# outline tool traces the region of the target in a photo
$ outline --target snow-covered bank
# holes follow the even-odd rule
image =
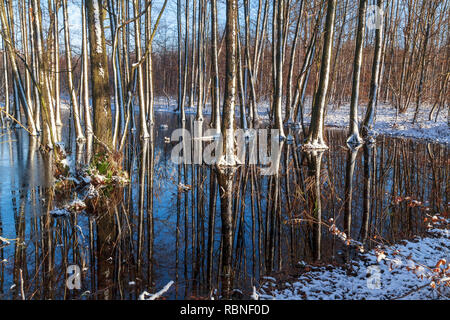
[[[447,110],[441,110],[436,121],[428,121],[429,109],[426,105],[421,107],[416,123],[413,126],[412,121],[414,114],[414,108],[409,108],[404,114],[399,114],[396,120],[396,111],[392,106],[380,104],[377,108],[376,122],[372,134],[376,136],[381,134],[400,137],[404,137],[420,139],[446,144],[450,144],[450,129],[447,123]],[[333,106],[329,105],[325,123],[326,126],[348,128],[350,110],[348,104],[342,106],[338,109],[333,108]],[[155,100],[155,111],[160,112],[173,112],[176,107],[176,101],[162,98]],[[261,103],[258,108],[260,113],[260,118],[268,118],[269,103]],[[311,106],[308,100],[305,110],[305,124],[309,124],[311,115]],[[359,121],[362,122],[365,112],[366,107],[362,106],[358,111]],[[210,114],[210,106],[208,103],[204,110],[204,114]],[[196,113],[195,108],[187,108],[185,113]],[[236,115],[239,116],[239,108],[237,105],[236,110]]]
[[[424,106],[419,113],[416,123],[413,126],[412,122],[414,115],[414,111],[412,107],[403,114],[399,114],[396,122],[396,111],[391,105],[379,105],[377,108],[376,122],[372,132],[375,136],[380,134],[394,136],[399,136],[426,140],[446,144],[450,144],[450,129],[447,123],[447,110],[441,111],[436,122],[428,120],[429,109]],[[349,122],[349,105],[345,105],[340,108],[335,110],[329,108],[325,123],[328,126],[343,127],[347,127]],[[365,107],[359,110],[359,118],[361,123],[365,114]],[[309,123],[310,115],[308,112],[307,117]]]
[[[419,237],[411,241],[407,241],[362,254],[359,259],[340,267],[329,265],[317,267],[309,266],[303,266],[307,271],[291,281],[280,281],[269,277],[265,279],[261,287],[253,294],[262,299],[308,299],[313,300],[368,299],[373,300],[396,299],[450,299],[450,268],[448,264],[450,256],[450,236],[447,222],[444,228],[431,229],[425,237]],[[439,268],[441,283],[433,283],[433,277]]]

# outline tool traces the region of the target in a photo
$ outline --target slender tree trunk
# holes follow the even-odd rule
[[[87,18],[89,33],[90,58],[91,66],[92,96],[92,101],[94,116],[94,134],[99,141],[111,149],[112,147],[112,116],[110,98],[109,76],[105,37],[103,22],[104,18],[104,12],[102,9],[102,0],[86,0]],[[101,145],[98,143],[96,149],[98,153],[101,149]]]
[[[180,113],[182,121],[186,120],[185,119],[184,103],[183,98],[184,100],[183,91],[183,73],[182,50],[182,36],[181,5],[181,0],[177,0],[177,21],[178,51],[177,55],[178,71],[178,94],[177,109]]]
[[[222,296],[226,299],[231,298],[232,278],[233,271],[232,266],[233,240],[232,225],[233,216],[232,209],[232,204],[233,182],[236,162],[234,138],[234,116],[236,85],[237,59],[237,52],[236,48],[237,40],[237,0],[227,0],[226,7],[226,77],[222,124],[223,144],[223,154],[217,163],[218,178],[221,203],[222,237],[222,253],[221,266],[222,288]]]
[[[324,111],[330,71],[330,62],[332,54],[332,50],[335,16],[336,0],[327,0],[327,13],[325,25],[325,32],[323,50],[321,63],[319,83],[312,110],[311,123],[308,136],[306,140],[305,148],[327,148],[327,147],[324,141],[323,132]]]
[[[227,0],[227,12],[226,35],[226,72],[225,91],[222,122],[223,146],[223,159],[219,159],[219,164],[226,164],[233,165],[236,163],[235,156],[234,128],[234,117],[235,107],[237,63],[237,50],[236,46],[237,42],[237,5],[236,0]]]
[[[59,1],[55,0],[54,9],[54,53],[54,70],[55,72],[54,77],[55,111],[55,122],[58,127],[62,126],[61,116],[61,112],[60,105],[61,107],[60,98],[60,78],[59,57],[60,59],[59,52],[60,52],[59,47],[59,26],[58,13],[60,5]]]
[[[67,0],[63,0],[62,3],[63,8],[64,24],[64,30],[65,44],[66,56],[67,78],[68,88],[71,99],[73,110],[73,117],[76,137],[77,141],[84,141],[85,139],[81,125],[79,106],[73,82],[72,57],[70,43],[69,28],[68,17]],[[54,14],[57,15],[57,12]]]
[[[196,0],[193,0],[193,10],[192,8],[193,21],[192,26],[193,24],[192,41],[192,45],[191,52],[192,50],[191,67],[191,83],[189,99],[189,107],[193,109],[195,101],[195,81],[196,59],[196,48],[197,50],[196,41],[196,26],[197,22],[196,11]]]
[[[240,124],[242,129],[247,129],[246,108],[245,110],[246,102],[245,90],[244,87],[243,74],[242,69],[243,71],[243,65],[241,51],[242,51],[241,47],[240,34],[238,30],[237,51],[238,68],[237,75],[238,85],[239,91],[238,89],[240,104],[239,102],[240,118]],[[238,27],[239,25],[239,17],[238,19]]]
[[[362,127],[362,133],[363,137],[367,137],[369,131],[373,128],[375,120],[375,115],[378,98],[379,83],[380,75],[382,49],[383,27],[382,23],[379,28],[376,29],[375,33],[375,48],[373,61],[369,98],[369,102],[367,107],[365,116],[364,121]],[[383,0],[378,0],[377,3],[378,7],[382,8],[383,4]]]
[[[220,132],[220,108],[219,75],[218,59],[217,38],[218,34],[217,25],[217,0],[211,0],[211,56],[212,62],[211,66],[213,81],[212,106],[212,121],[211,126]]]
[[[21,14],[22,36],[22,44],[24,53],[25,63],[29,66],[31,66],[29,47],[29,42],[27,24],[27,18],[28,16],[26,10],[26,0],[21,0]],[[33,103],[32,97],[32,93],[31,76],[29,72],[25,72],[26,99],[34,117],[36,112],[36,107]],[[39,128],[35,120],[36,131],[39,132]]]
[[[291,48],[291,52],[289,68],[289,72],[287,82],[287,89],[286,108],[286,112],[284,121],[289,124],[289,123],[293,123],[292,114],[293,116],[293,109],[294,105],[292,103],[292,80],[295,62],[296,52],[297,46],[300,30],[300,24],[302,16],[304,0],[301,0],[299,13],[293,44]]]
[[[279,134],[280,138],[285,138],[282,116],[282,105],[283,83],[283,77],[284,39],[283,35],[284,21],[284,5],[285,7],[284,0],[276,0],[278,6],[277,11],[276,22],[274,21],[277,25],[276,31],[277,35],[276,43],[275,58],[274,64],[276,64],[275,71],[276,73],[274,79],[275,80],[274,87],[273,109],[274,113],[275,128],[279,130]]]
[[[358,21],[355,52],[353,68],[353,80],[351,100],[350,107],[350,116],[349,131],[348,135],[347,142],[352,145],[358,145],[362,143],[362,140],[359,134],[358,125],[358,110],[359,96],[360,78],[362,59],[362,55],[364,42],[365,24],[365,17],[367,4],[367,0],[360,0],[359,4]]]
[[[153,52],[153,47],[152,41],[148,41],[147,44],[149,52],[147,64],[149,94],[148,99],[148,119],[149,125],[154,125],[154,94],[153,71],[153,60],[152,56]],[[149,37],[151,33],[151,26],[152,8],[151,3],[147,13],[147,20],[149,23],[148,27]]]
[[[138,75],[138,94],[140,110],[139,109],[140,119],[140,135],[142,139],[148,139],[149,135],[147,125],[147,111],[145,106],[144,85],[144,80],[142,67],[143,66],[139,65],[136,71]],[[137,61],[139,61],[142,55],[141,50],[141,36],[140,17],[134,22],[135,32],[135,46]],[[133,0],[134,16],[138,18],[140,7],[139,0]]]
[[[91,116],[89,98],[89,86],[88,63],[88,40],[86,15],[86,11],[85,0],[83,0],[82,9],[81,7],[82,19],[82,62],[83,84],[82,82],[83,90],[82,89],[83,94],[84,118],[85,124],[85,132],[86,136],[91,135],[93,132]]]
[[[427,65],[426,61],[429,38],[431,27],[432,22],[434,19],[435,8],[433,6],[430,1],[428,10],[427,21],[426,29],[423,41],[424,41],[422,52],[422,57],[420,63],[420,75],[418,87],[417,91],[416,108],[413,119],[412,124],[416,122],[420,107],[422,95],[424,78],[425,76]]]
[[[124,109],[124,104],[121,72],[120,68],[119,51],[113,50],[112,65],[114,81],[114,103],[115,107],[114,118],[113,141],[113,146],[116,147],[118,139],[120,129],[123,125],[122,121]],[[116,15],[114,2],[111,0],[107,0],[110,21],[111,37],[112,39],[116,39],[117,25],[117,19]]]
[[[189,50],[189,4],[190,0],[186,0],[185,13],[185,35],[184,56],[184,67],[183,88],[183,94],[182,101],[183,101],[181,113],[182,113],[182,121],[186,120],[185,112],[186,102],[187,83],[188,77],[188,72]]]
[[[204,26],[203,22],[204,18],[204,9],[205,5],[204,0],[199,0],[198,21],[198,38],[197,42],[198,64],[198,95],[197,104],[196,121],[203,121],[203,95],[204,73],[204,63],[203,58],[204,52],[203,48],[204,36]]]
[[[33,114],[31,109],[27,102],[25,92],[21,80],[18,67],[16,61],[16,55],[15,50],[12,45],[10,32],[5,8],[5,4],[2,2],[0,5],[0,15],[1,23],[3,27],[3,32],[2,36],[7,38],[4,38],[4,44],[6,41],[6,46],[10,65],[7,69],[11,68],[13,76],[17,84],[19,90],[18,95],[21,102],[27,115],[28,126],[30,135],[35,136],[38,134],[33,117]],[[9,94],[8,97],[8,112],[10,111],[10,107]],[[9,90],[6,86],[7,92]],[[20,120],[20,118],[17,119]]]
[[[3,46],[3,66],[5,71],[4,74],[4,83],[5,107],[5,111],[8,115],[10,112],[10,104],[9,85],[8,61],[7,63],[8,58],[6,48],[6,44],[5,40],[2,40]],[[10,122],[10,118],[8,116],[7,121]]]

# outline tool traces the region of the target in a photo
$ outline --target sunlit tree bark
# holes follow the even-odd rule
[[[211,126],[216,129],[220,131],[220,109],[219,76],[218,57],[217,38],[218,34],[217,25],[217,0],[211,0],[211,63],[212,61],[211,67],[213,80],[212,89],[212,121]]]
[[[145,139],[149,138],[149,135],[147,125],[147,113],[144,94],[144,79],[142,67],[140,64],[137,68],[138,86],[138,94],[140,110],[139,109],[140,121],[140,131],[141,138]],[[140,17],[134,23],[135,33],[134,37],[135,41],[135,45],[136,55],[138,61],[142,58],[141,47],[141,36]],[[140,8],[139,1],[137,0],[133,0],[134,16],[138,18]]]
[[[327,147],[324,141],[323,132],[324,113],[326,97],[328,86],[330,70],[330,63],[332,50],[335,16],[336,0],[327,0],[327,12],[325,26],[325,32],[322,57],[320,71],[320,77],[317,92],[315,96],[314,103],[312,110],[311,123],[308,136],[306,140],[306,147],[309,148],[328,148]]]
[[[276,43],[274,58],[275,57],[274,63],[275,65],[274,90],[273,105],[275,128],[279,130],[280,139],[285,137],[283,126],[282,115],[283,74],[284,48],[284,44],[283,29],[285,26],[284,18],[285,14],[285,5],[283,0],[277,0],[273,3],[277,5],[276,16],[276,21],[273,21],[276,32],[276,40],[272,40]]]
[[[362,59],[363,44],[364,40],[365,26],[365,17],[367,4],[367,0],[360,0],[359,2],[358,23],[356,39],[355,53],[353,67],[353,79],[352,92],[350,106],[350,122],[347,143],[354,145],[358,145],[361,144],[362,140],[359,134],[358,125],[358,110],[359,96],[360,78]]]
[[[382,23],[375,31],[375,48],[372,69],[369,98],[369,102],[367,107],[365,116],[362,127],[362,133],[363,137],[366,137],[371,129],[372,129],[375,121],[375,115],[378,98],[380,72],[381,66],[382,45],[383,31],[384,27]],[[383,4],[383,0],[378,0],[377,3],[378,7],[382,8]]]
[[[23,85],[21,79],[16,61],[16,56],[15,49],[12,44],[10,31],[4,2],[0,3],[0,15],[3,33],[2,36],[7,49],[10,67],[12,71],[13,76],[18,86],[18,94],[20,101],[24,107],[24,109],[27,113],[27,118],[30,134],[35,137],[38,134],[36,128],[35,123],[33,118],[33,114],[31,109],[27,102],[25,93]],[[8,100],[8,111],[10,111],[9,107],[10,105]],[[8,90],[7,86],[5,90]],[[18,101],[15,103],[19,103]]]
[[[79,105],[73,81],[72,60],[71,48],[70,43],[69,26],[68,17],[67,0],[62,0],[63,13],[64,21],[64,30],[65,46],[66,56],[67,80],[69,93],[71,98],[71,102],[73,110],[73,118],[75,130],[76,138],[79,141],[84,141],[85,139],[81,126],[81,122],[79,109]]]
[[[217,164],[218,178],[221,201],[222,241],[222,263],[221,268],[223,297],[228,300],[231,296],[232,280],[232,255],[233,247],[232,224],[232,202],[233,182],[235,170],[234,166],[236,163],[235,157],[234,126],[234,119],[235,97],[236,92],[237,52],[236,48],[237,34],[236,24],[237,20],[237,0],[227,0],[226,6],[227,10],[226,21],[226,77],[222,124],[223,144],[222,155]]]
[[[110,96],[109,76],[107,55],[103,22],[104,18],[103,4],[103,0],[86,0],[87,16],[89,35],[89,42],[91,69],[92,97],[92,101],[94,117],[94,134],[100,142],[109,148],[112,148],[112,118]],[[97,150],[101,150],[99,144],[97,144]]]
[[[88,39],[86,15],[86,11],[85,0],[84,0],[81,8],[82,20],[82,79],[83,77],[82,86],[82,90],[83,94],[82,98],[84,110],[84,114],[85,130],[86,136],[91,135],[93,132],[91,114],[90,110],[89,95],[89,85],[88,62],[89,57],[88,54]]]
[[[38,97],[42,111],[43,123],[43,145],[49,149],[53,149],[54,145],[58,140],[54,114],[54,110],[52,104],[51,92],[49,87],[48,68],[48,63],[44,56],[44,51],[42,35],[41,13],[39,0],[32,0],[31,10],[32,12],[32,28],[34,32],[34,51],[33,51],[38,67],[38,79],[37,81]]]

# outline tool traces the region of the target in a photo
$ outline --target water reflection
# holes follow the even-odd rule
[[[330,151],[303,153],[297,143],[302,139],[293,133],[294,144],[284,144],[277,160],[278,169],[274,175],[263,176],[258,165],[243,165],[234,169],[220,170],[213,166],[173,163],[170,159],[172,146],[164,140],[172,132],[159,129],[160,123],[176,129],[179,122],[175,115],[158,114],[149,141],[139,142],[138,133],[129,136],[124,151],[124,165],[132,180],[130,186],[108,196],[104,203],[97,204],[95,213],[78,213],[66,218],[53,218],[49,211],[80,195],[76,189],[69,195],[55,191],[50,173],[51,161],[39,153],[37,141],[18,131],[7,131],[0,138],[0,236],[17,240],[0,248],[0,299],[22,299],[22,289],[27,299],[135,299],[144,290],[154,292],[173,279],[177,283],[168,294],[170,298],[204,298],[212,295],[227,298],[237,298],[248,295],[261,276],[294,269],[300,260],[315,263],[342,262],[349,257],[346,247],[322,225],[331,219],[352,238],[370,244],[374,236],[394,242],[424,232],[423,217],[426,212],[446,212],[448,201],[448,147],[385,137],[378,138],[376,144],[352,151],[345,144],[345,132],[330,129],[326,132]],[[80,168],[92,158],[92,141],[84,145],[66,143],[74,164]],[[64,285],[69,275],[65,272],[70,265],[80,265],[82,289],[70,290]],[[186,127],[189,131],[193,124],[188,117]],[[208,124],[204,123],[201,129],[206,131]]]

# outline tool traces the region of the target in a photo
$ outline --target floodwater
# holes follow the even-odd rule
[[[350,259],[357,259],[357,251],[350,249],[329,230],[332,218],[338,228],[370,248],[380,241],[391,243],[423,234],[426,230],[425,215],[448,212],[448,146],[379,136],[374,147],[363,147],[352,152],[345,145],[345,132],[335,129],[327,129],[326,136],[330,149],[324,152],[304,153],[298,145],[301,140],[297,134],[294,144],[283,144],[277,175],[261,175],[259,165],[239,166],[232,174],[232,194],[228,195],[231,205],[232,218],[223,220],[215,167],[204,165],[178,165],[171,161],[172,144],[164,141],[179,124],[175,114],[157,113],[152,139],[142,144],[137,134],[130,136],[125,153],[124,167],[129,173],[131,184],[108,198],[109,204],[96,212],[81,212],[65,217],[53,217],[49,212],[80,196],[77,189],[61,195],[53,189],[48,160],[40,154],[37,143],[21,130],[2,131],[0,138],[0,236],[10,240],[10,245],[0,242],[0,299],[53,299],[137,299],[143,291],[156,292],[170,281],[175,282],[165,296],[170,299],[201,299],[221,296],[225,281],[229,281],[230,291],[235,298],[248,298],[261,277],[278,273],[295,274],[299,262],[340,264]],[[67,138],[66,146],[73,164],[80,169],[87,160],[89,153]],[[69,289],[66,282],[72,274],[68,266],[77,266],[81,269],[80,289]],[[231,232],[231,250],[223,250],[226,237],[222,237],[222,221],[228,221]],[[74,134],[64,127],[66,137]],[[191,126],[192,117],[188,117],[187,128]],[[231,264],[228,269],[222,267],[226,261]],[[161,124],[168,124],[168,129],[159,128]],[[231,270],[226,275],[221,270]]]

